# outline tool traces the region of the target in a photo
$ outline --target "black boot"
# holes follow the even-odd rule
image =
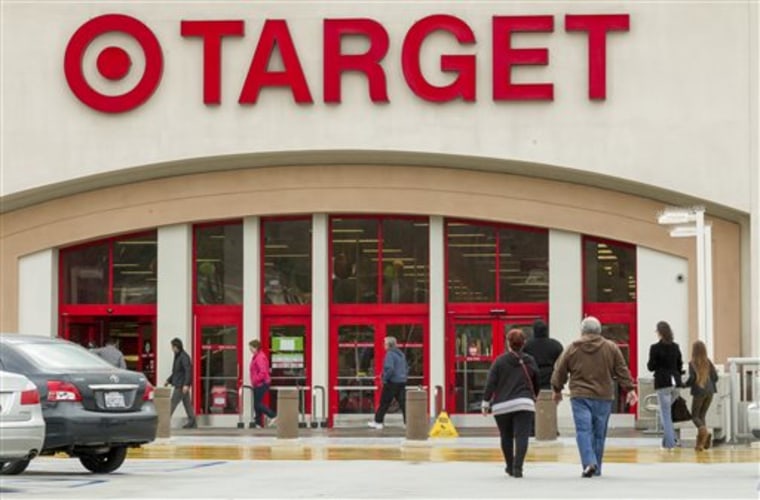
[[[513,471],[512,476],[516,478],[521,478],[523,477],[523,473],[521,468],[514,468]]]

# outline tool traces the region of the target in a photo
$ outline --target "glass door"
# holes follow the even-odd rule
[[[532,336],[532,324],[539,316],[454,316],[450,323],[447,347],[447,411],[453,414],[479,413],[489,370],[493,360],[506,351],[506,335],[512,328],[522,329],[528,339]]]
[[[104,346],[109,339],[115,341],[117,346],[123,354],[127,365],[127,369],[144,373],[151,383],[155,385],[156,367],[156,360],[154,351],[155,339],[155,318],[150,316],[65,316],[63,324],[63,337],[82,346],[92,349]]]
[[[268,396],[270,400],[268,406],[277,412],[277,390],[284,388],[297,388],[299,392],[299,411],[303,414],[310,412],[311,392],[310,387],[311,383],[310,340],[310,317],[299,318],[280,317],[278,318],[265,318],[263,322],[262,335],[262,343],[269,358],[271,371],[271,384]],[[250,360],[250,355],[246,354],[247,358],[246,369]]]
[[[374,413],[379,403],[382,386],[382,372],[385,353],[384,342],[385,337],[392,336],[396,338],[398,347],[405,354],[409,368],[407,386],[421,386],[427,388],[428,380],[428,355],[427,324],[425,320],[415,317],[366,317],[362,318],[341,318],[334,321],[331,339],[331,379],[330,402],[331,416],[343,414],[364,414],[368,416]],[[389,408],[389,413],[396,411],[396,403]]]
[[[201,414],[238,414],[238,388],[241,383],[242,375],[240,360],[241,356],[240,344],[242,336],[241,331],[241,319],[239,315],[233,315],[196,317],[194,369],[195,386],[194,401],[197,412]]]

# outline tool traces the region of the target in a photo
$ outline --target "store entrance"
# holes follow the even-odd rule
[[[288,388],[296,388],[299,392],[299,413],[303,415],[311,412],[311,340],[310,316],[267,317],[263,318],[261,341],[270,362],[271,381],[270,390],[267,395],[269,399],[268,406],[277,412],[277,390]],[[247,359],[245,367],[250,363],[250,353],[246,352]]]
[[[193,358],[198,363],[194,365],[195,381],[194,387],[198,388],[194,398],[197,412],[201,414],[237,414],[239,410],[238,403],[238,389],[242,381],[241,359],[242,319],[239,311],[221,313],[209,313],[195,316],[195,350]]]
[[[489,370],[493,360],[506,350],[506,334],[513,328],[522,329],[528,339],[532,336],[532,323],[541,316],[533,315],[510,316],[495,314],[488,315],[454,315],[450,317],[446,347],[447,393],[446,408],[449,413],[465,414],[470,413],[480,413],[483,394]]]
[[[102,347],[110,337],[116,340],[125,358],[127,369],[142,372],[152,384],[156,385],[155,326],[155,316],[107,316],[63,316],[63,337],[88,348]]]
[[[359,421],[364,424],[375,411],[379,403],[382,386],[382,370],[385,353],[384,338],[391,335],[397,339],[398,346],[405,354],[409,366],[407,386],[421,386],[427,388],[428,382],[428,324],[426,316],[408,316],[376,317],[366,316],[364,317],[343,317],[335,318],[331,325],[330,358],[331,362],[329,398],[331,419],[338,418],[339,423]],[[396,411],[395,402],[388,413]]]

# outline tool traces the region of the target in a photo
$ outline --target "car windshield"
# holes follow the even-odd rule
[[[98,356],[77,345],[66,343],[29,343],[27,344],[18,344],[14,346],[28,357],[32,361],[39,366],[54,369],[97,370],[109,369],[114,367]]]

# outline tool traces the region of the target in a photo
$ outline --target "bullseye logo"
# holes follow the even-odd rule
[[[76,97],[86,105],[96,110],[107,113],[122,113],[133,109],[144,103],[158,87],[163,72],[163,58],[160,44],[150,29],[144,24],[133,17],[117,14],[108,14],[91,19],[80,27],[71,38],[67,46],[64,59],[64,72],[69,86]],[[129,91],[116,95],[108,95],[97,90],[88,82],[83,66],[87,49],[94,40],[109,33],[120,33],[132,38],[137,42],[142,50],[145,61],[143,73],[140,79]],[[95,65],[98,73],[108,82],[118,82],[124,80],[136,66],[127,51],[118,46],[108,46],[99,52]]]

